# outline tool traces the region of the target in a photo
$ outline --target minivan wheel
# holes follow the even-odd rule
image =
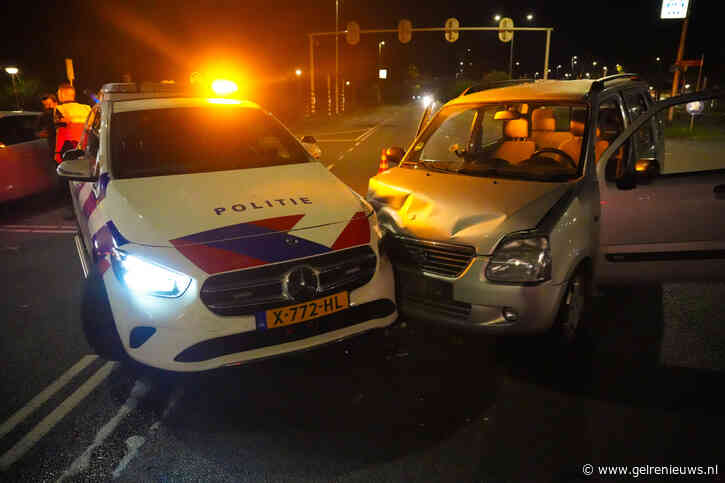
[[[576,341],[588,335],[589,331],[588,322],[589,310],[591,302],[590,297],[590,288],[591,280],[586,270],[582,267],[579,267],[567,282],[566,290],[561,303],[556,320],[552,329],[552,334],[557,341],[564,345],[571,345]]]
[[[85,282],[81,307],[81,317],[86,338],[89,344],[100,357],[109,360],[122,360],[127,357],[115,324],[104,282],[98,270],[94,267]]]

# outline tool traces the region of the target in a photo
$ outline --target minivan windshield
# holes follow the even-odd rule
[[[431,129],[414,148],[413,155],[410,160],[427,169],[476,176],[528,179],[540,181],[565,181],[579,176],[579,167],[584,154],[582,149],[588,109],[584,104],[560,103],[537,103],[532,102],[476,106],[455,106],[442,110],[431,124]]]
[[[114,113],[111,120],[110,145],[112,169],[116,178],[130,178],[171,175],[267,167],[310,162],[310,158],[300,144],[272,117],[260,109],[235,106],[199,106],[136,110]]]

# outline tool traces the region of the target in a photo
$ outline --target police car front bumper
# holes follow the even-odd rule
[[[254,315],[236,316],[220,316],[213,313],[200,301],[198,284],[195,280],[184,294],[175,300],[135,295],[119,282],[111,269],[105,273],[104,280],[117,329],[124,347],[130,357],[146,365],[167,370],[184,372],[201,371],[258,360],[310,349],[392,324],[398,317],[394,299],[395,288],[392,266],[386,256],[380,256],[375,274],[368,283],[349,292],[349,308],[326,316],[298,324],[275,329],[258,330]]]

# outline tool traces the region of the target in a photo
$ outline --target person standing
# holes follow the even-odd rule
[[[48,93],[41,96],[41,102],[44,108],[44,112],[37,118],[35,129],[38,136],[46,138],[48,144],[50,156],[49,160],[54,161],[55,154],[56,134],[55,120],[56,112],[56,108],[58,104],[57,97],[53,94]]]
[[[71,84],[65,83],[58,86],[57,97],[60,103],[56,109],[59,115],[55,123],[56,129],[55,159],[57,163],[61,163],[63,153],[76,147],[82,134],[85,122],[91,109],[88,105],[75,102],[75,90]]]

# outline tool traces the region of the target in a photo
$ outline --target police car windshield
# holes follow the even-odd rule
[[[275,119],[258,109],[250,108],[211,105],[128,111],[114,113],[111,122],[111,165],[115,178],[133,178],[268,167],[309,162],[310,158],[299,144]]]

